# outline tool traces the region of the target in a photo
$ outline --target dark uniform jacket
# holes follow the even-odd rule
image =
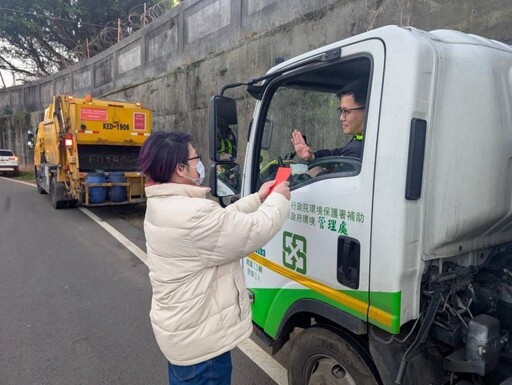
[[[314,153],[315,159],[320,158],[331,156],[346,156],[358,158],[362,158],[362,138],[360,139],[354,136],[350,142],[345,146],[341,148],[332,149],[332,150],[327,149],[319,150]]]

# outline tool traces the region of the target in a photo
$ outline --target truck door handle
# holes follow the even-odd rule
[[[347,236],[338,236],[337,261],[337,279],[339,283],[353,289],[358,289],[359,285],[360,267],[360,244],[358,240]]]

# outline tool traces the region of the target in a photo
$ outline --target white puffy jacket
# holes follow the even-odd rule
[[[153,293],[150,316],[155,337],[163,353],[170,362],[177,365],[190,365],[210,359],[232,349],[251,335],[252,329],[250,305],[240,261],[245,256],[267,243],[280,229],[289,213],[289,201],[279,193],[271,193],[262,205],[257,194],[250,195],[225,208],[220,207],[218,203],[205,198],[209,188],[180,184],[168,183],[146,187],[147,207],[144,224],[150,277]]]

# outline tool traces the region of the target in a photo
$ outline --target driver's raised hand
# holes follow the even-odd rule
[[[313,153],[310,148],[306,143],[300,131],[294,130],[292,133],[291,141],[294,147],[296,153],[298,157],[304,160],[312,160],[315,158]]]

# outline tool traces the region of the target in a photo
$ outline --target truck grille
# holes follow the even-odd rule
[[[140,147],[134,146],[91,145],[78,145],[79,163],[80,172],[100,171],[138,171],[138,159]]]

